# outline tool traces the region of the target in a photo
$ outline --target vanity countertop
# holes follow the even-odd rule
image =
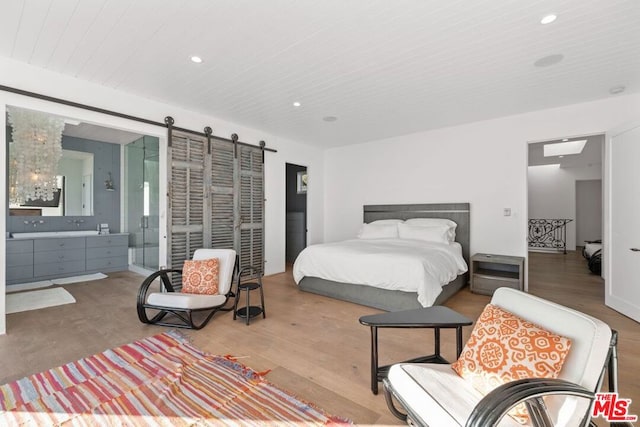
[[[94,230],[71,230],[69,231],[27,232],[25,233],[12,233],[8,240],[16,240],[48,238],[57,238],[80,237],[100,236],[121,235],[128,235],[128,233],[120,233],[98,234],[98,231]]]

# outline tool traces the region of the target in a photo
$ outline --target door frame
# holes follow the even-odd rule
[[[12,106],[40,111],[59,116],[76,119],[83,122],[140,134],[158,137],[160,141],[161,162],[167,155],[167,135],[165,129],[154,125],[139,122],[128,119],[91,111],[54,102],[42,100],[23,95],[0,91],[0,109],[2,113],[0,120],[0,127],[4,128],[6,124],[5,112],[8,106]],[[0,268],[0,335],[4,335],[6,331],[6,312],[5,307],[6,279],[6,268]],[[166,230],[166,214],[167,204],[165,200],[160,206],[161,211],[160,216],[160,260],[166,258]],[[7,178],[3,172],[0,176],[0,200],[7,201],[6,185]],[[166,181],[166,172],[161,167],[160,174],[160,194],[166,194],[167,190]],[[6,231],[6,213],[0,216],[0,234],[5,235]],[[0,165],[6,169],[6,150],[0,150]],[[0,242],[0,259],[4,259],[6,255],[6,241]],[[6,145],[5,134],[1,133],[0,140]],[[120,216],[121,225],[123,223],[124,209],[121,209]],[[122,191],[119,197],[122,208],[124,195]],[[121,159],[122,163],[123,150],[120,150]],[[121,180],[123,171],[121,167]]]
[[[611,243],[612,217],[611,213],[612,207],[611,195],[612,187],[612,167],[613,169],[611,147],[613,138],[633,129],[640,127],[640,120],[633,120],[617,127],[605,133],[605,141],[604,148],[605,152],[603,165],[604,169],[603,173],[605,181],[603,184],[603,261],[602,265],[605,282],[605,305],[631,318],[626,312],[631,311],[638,310],[624,301],[617,298],[612,294],[612,289],[611,258],[610,253]],[[638,320],[640,315],[633,319]]]
[[[524,291],[529,292],[529,246],[528,242],[529,226],[529,213],[530,209],[529,202],[529,192],[530,188],[529,175],[529,148],[531,144],[543,143],[567,138],[571,139],[578,138],[586,138],[598,135],[602,135],[604,139],[602,146],[602,158],[601,156],[602,166],[601,177],[603,185],[603,197],[602,208],[603,222],[602,226],[603,230],[603,243],[604,241],[606,214],[605,187],[609,180],[606,176],[605,169],[605,163],[608,158],[606,152],[607,132],[603,131],[599,132],[592,132],[588,133],[567,135],[554,138],[548,138],[525,141],[525,159],[524,166],[526,187],[525,210],[526,214],[525,227],[525,235],[524,244],[526,253],[524,269]],[[605,278],[604,271],[601,276]],[[577,228],[576,230],[576,238],[577,236]]]
[[[301,168],[303,167],[308,177],[309,171],[309,166],[293,162],[285,161],[285,186],[284,190],[285,198],[284,221],[285,225],[284,230],[284,253],[285,267],[288,262],[287,257],[287,222],[286,218],[289,204],[287,194],[288,187],[290,183],[288,177],[287,173],[290,166]],[[304,235],[304,247],[308,246],[308,209],[309,201],[308,197],[309,193],[309,187],[307,183],[305,190],[306,196],[304,210],[304,226],[305,230]],[[297,182],[292,184],[297,186]]]

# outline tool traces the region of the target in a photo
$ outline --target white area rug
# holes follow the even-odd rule
[[[52,283],[56,285],[63,285],[75,283],[84,282],[102,279],[109,277],[102,273],[95,273],[93,274],[83,275],[64,278],[52,279]]]
[[[43,280],[45,281],[32,282],[13,285],[6,285],[6,292],[7,294],[20,291],[36,289],[46,288],[54,285],[54,283],[49,280]]]
[[[63,278],[18,284],[6,286],[6,294],[28,290],[47,288],[56,285],[63,285],[97,280],[109,277],[101,272],[92,274]]]
[[[63,288],[54,288],[50,289],[45,289],[41,290],[10,294],[6,296],[6,313],[8,314],[44,308],[72,303],[76,302],[72,295]]]

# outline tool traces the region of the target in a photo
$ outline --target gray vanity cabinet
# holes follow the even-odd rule
[[[128,235],[101,235],[99,236],[91,236],[86,238],[87,249],[86,252],[86,267],[87,271],[115,271],[126,270],[128,267]]]
[[[72,275],[75,273],[84,272],[85,268],[85,237],[70,237],[66,238],[46,238],[33,240],[34,246],[34,277],[58,277],[66,275]]]
[[[34,275],[33,240],[19,240],[15,241],[11,240],[7,240],[6,245],[6,281],[9,283],[26,282],[31,281]]]
[[[6,278],[7,284],[12,284],[66,277],[88,273],[121,271],[128,269],[128,234],[112,234],[78,237],[47,237],[31,239],[6,239]]]

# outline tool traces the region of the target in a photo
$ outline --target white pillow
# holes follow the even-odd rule
[[[357,237],[361,239],[373,239],[394,238],[398,238],[398,225],[400,225],[396,223],[388,224],[369,224],[365,223],[360,230]]]
[[[406,224],[425,226],[435,226],[440,225],[455,229],[457,227],[457,223],[453,221],[448,219],[438,218],[410,218],[405,221]]]
[[[397,224],[400,239],[409,239],[448,244],[451,243],[449,236],[450,229],[445,226],[424,226],[405,224]]]
[[[458,223],[448,219],[436,218],[412,218],[406,220],[405,224],[420,226],[443,226],[448,227],[449,231],[449,242],[455,241],[455,231]]]
[[[383,224],[395,224],[402,223],[405,221],[401,219],[383,219],[381,220],[376,220],[369,223],[368,224],[382,225]]]

